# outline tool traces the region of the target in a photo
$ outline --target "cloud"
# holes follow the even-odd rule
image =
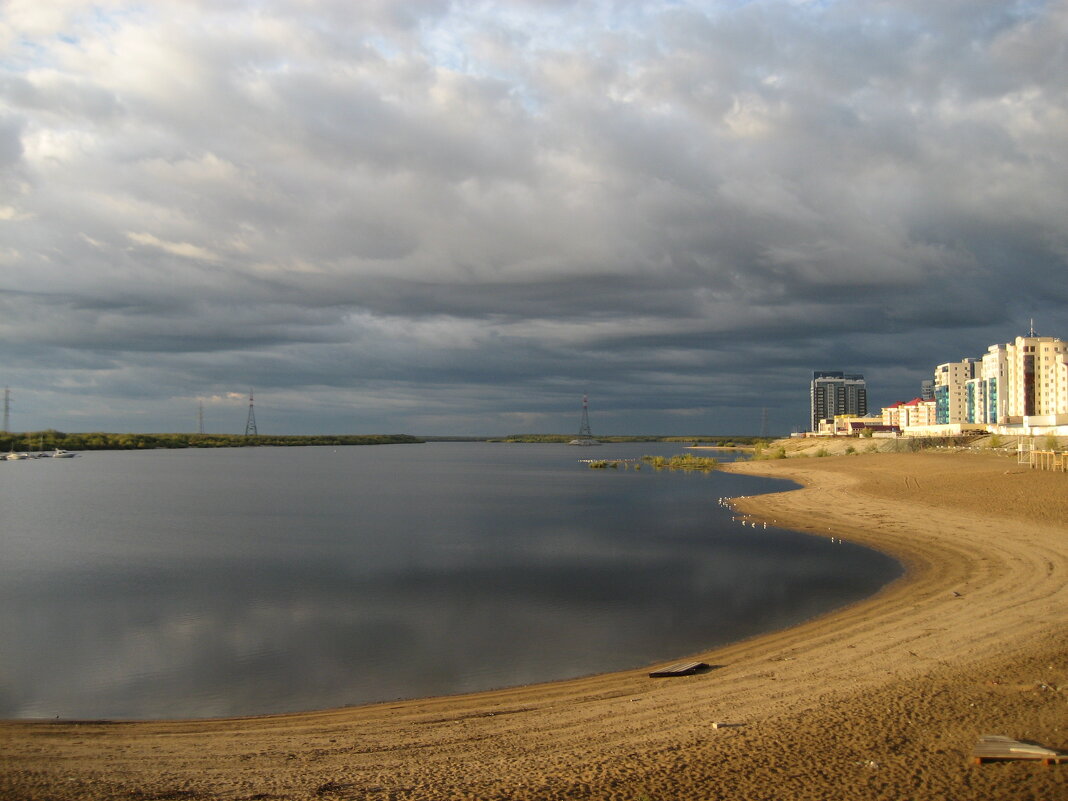
[[[191,259],[218,261],[218,256],[205,248],[185,242],[171,242],[160,239],[148,233],[141,233],[127,232],[128,239],[139,245],[156,248],[165,252]]]
[[[8,170],[15,166],[21,159],[23,151],[19,121],[15,118],[0,114],[0,169]]]
[[[281,430],[331,430],[355,426],[401,431],[432,423],[437,433],[499,433],[522,420],[568,431],[577,396],[587,390],[619,429],[674,432],[711,419],[736,431],[753,430],[764,407],[781,431],[803,421],[811,369],[866,371],[876,403],[910,397],[937,362],[974,355],[1019,333],[1032,316],[1042,331],[1068,337],[1066,129],[1065,2],[912,3],[676,2],[611,3],[329,2],[94,4],[73,2],[8,5],[0,36],[9,54],[0,68],[0,304],[4,381],[41,401],[19,427],[61,426],[94,399],[134,392],[150,411],[136,425],[163,429],[188,423],[191,399],[256,389]],[[94,427],[122,429],[128,407],[117,403]]]

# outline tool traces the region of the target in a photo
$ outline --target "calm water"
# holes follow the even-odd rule
[[[98,452],[74,459],[0,463],[0,718],[193,717],[283,712],[492,688],[642,666],[794,623],[868,595],[901,572],[897,563],[872,551],[785,531],[742,527],[716,498],[786,489],[784,482],[718,473],[707,475],[587,469],[577,459],[681,453],[679,445],[631,444],[582,449],[567,446],[445,443],[375,447]]]

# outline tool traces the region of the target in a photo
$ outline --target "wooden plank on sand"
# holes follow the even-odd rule
[[[1003,760],[1041,760],[1045,765],[1058,764],[1062,761],[1068,761],[1068,755],[1040,745],[1015,740],[1008,737],[997,735],[983,735],[979,740],[972,753],[975,764],[981,764],[986,761]]]
[[[709,666],[703,662],[693,661],[691,662],[681,662],[658,669],[649,673],[649,677],[666,677],[691,675]]]

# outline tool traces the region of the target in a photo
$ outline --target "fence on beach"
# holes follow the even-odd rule
[[[1062,472],[1068,472],[1068,452],[1061,452],[1041,450],[1031,450],[1029,453],[1029,464],[1032,469],[1038,469]]]

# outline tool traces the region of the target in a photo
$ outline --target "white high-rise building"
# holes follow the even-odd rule
[[[979,360],[971,357],[960,361],[941,364],[934,370],[934,398],[936,405],[936,418],[938,424],[962,423],[967,421],[967,382],[975,377]]]
[[[1054,337],[1027,336],[1016,338],[1015,342],[1006,345],[1007,365],[1007,417],[1010,424],[1027,422],[1038,425],[1059,425],[1068,424],[1068,343]],[[1024,418],[1048,418],[1044,421],[1025,421]]]
[[[975,377],[966,383],[966,422],[980,424],[1003,424],[1007,422],[1008,414],[1008,398],[1006,388],[1008,372],[1008,359],[1007,346],[1003,344],[990,346],[977,369]]]

